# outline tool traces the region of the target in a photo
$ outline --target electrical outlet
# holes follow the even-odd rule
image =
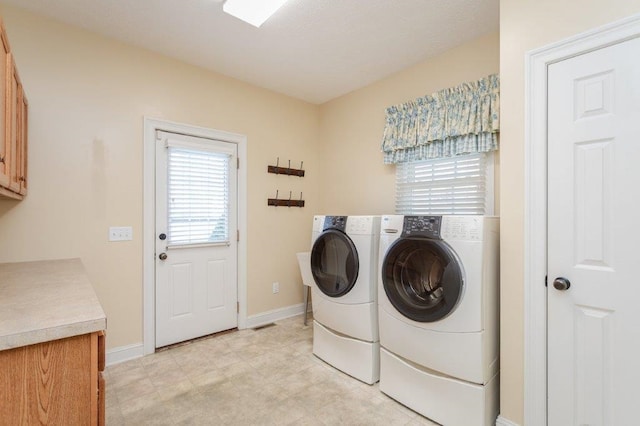
[[[275,294],[279,293],[279,282],[273,282],[272,285],[272,290],[273,294]]]
[[[109,227],[109,241],[125,241],[132,240],[132,227]]]

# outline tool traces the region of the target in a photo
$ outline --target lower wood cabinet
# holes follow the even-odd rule
[[[105,382],[102,374],[105,364],[105,355],[104,332],[97,332],[6,350],[0,352],[0,425],[105,425]]]

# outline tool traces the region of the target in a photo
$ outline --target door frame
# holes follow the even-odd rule
[[[237,185],[238,229],[240,233],[237,249],[238,272],[237,277],[239,311],[238,316],[238,329],[246,328],[247,318],[247,177],[247,137],[243,135],[212,129],[173,122],[154,118],[144,117],[144,142],[143,149],[144,153],[143,228],[143,354],[147,355],[155,352],[155,199],[155,176],[156,140],[155,135],[157,130],[228,142],[237,144],[239,165]]]
[[[547,425],[547,289],[545,285],[547,247],[547,69],[551,64],[640,36],[640,13],[526,53],[525,58],[525,148],[524,250],[524,425]]]

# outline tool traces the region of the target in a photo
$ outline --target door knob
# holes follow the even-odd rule
[[[159,255],[159,259],[164,261],[165,260],[167,259],[167,254],[165,253],[160,253]]]
[[[567,279],[562,277],[558,277],[553,281],[553,285],[556,290],[564,291],[570,288],[571,282]]]

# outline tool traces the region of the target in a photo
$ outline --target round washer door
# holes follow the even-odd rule
[[[355,246],[351,239],[341,231],[329,229],[323,232],[316,240],[312,248],[311,255],[311,271],[316,284],[320,290],[326,295],[330,297],[339,297],[349,292],[354,286],[358,276],[359,262],[357,251]]]
[[[388,250],[383,262],[382,271],[383,286],[389,300],[396,309],[407,318],[419,322],[433,322],[445,318],[455,309],[463,293],[464,283],[462,268],[457,257],[449,245],[442,241],[416,237],[399,238]]]

